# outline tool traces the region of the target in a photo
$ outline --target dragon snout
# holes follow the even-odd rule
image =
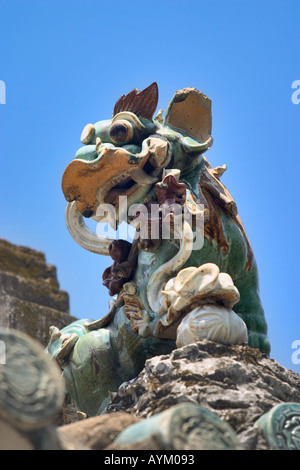
[[[97,159],[85,160],[78,158],[74,159],[66,168],[62,180],[62,190],[65,197],[69,203],[75,201],[77,208],[82,215],[87,218],[95,216],[99,205],[106,202],[106,196],[115,184],[115,192],[127,194],[128,191],[133,190],[131,187],[127,187],[131,172],[137,173],[136,180],[139,176],[138,171],[143,169],[138,168],[138,164],[134,165],[129,161],[129,154],[125,149],[119,148],[103,148]],[[125,187],[120,189],[120,185]]]
[[[76,201],[77,210],[86,218],[95,217],[100,204],[114,204],[117,208],[120,195],[133,199],[136,192],[140,198],[141,191],[146,194],[150,187],[158,181],[158,177],[164,167],[169,163],[172,154],[170,145],[164,137],[158,136],[151,136],[143,141],[141,152],[136,154],[131,153],[124,148],[105,145],[102,145],[100,140],[94,145],[87,145],[77,152],[76,157],[66,168],[62,180],[62,189],[65,197],[68,202]]]

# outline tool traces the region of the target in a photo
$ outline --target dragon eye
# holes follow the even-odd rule
[[[115,121],[110,128],[109,135],[112,141],[118,143],[125,143],[132,139],[133,135],[133,128],[131,123],[127,121],[123,120],[118,120],[120,121]]]

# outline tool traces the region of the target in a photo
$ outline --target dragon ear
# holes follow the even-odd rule
[[[126,95],[122,95],[118,100],[115,105],[113,113],[113,117],[114,116],[119,113],[125,111],[133,112],[136,116],[143,117],[146,119],[151,120],[156,109],[158,101],[158,87],[156,82],[152,83],[152,84],[142,91],[135,89]]]
[[[184,130],[201,142],[207,141],[211,136],[212,119],[211,112],[211,100],[205,95],[194,88],[185,88],[176,92],[167,108],[164,124],[168,124],[176,128]]]

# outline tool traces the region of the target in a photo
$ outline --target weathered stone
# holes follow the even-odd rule
[[[145,439],[138,442],[135,442],[131,444],[125,444],[127,445],[122,444],[114,443],[108,446],[105,450],[116,451],[127,451],[132,450],[130,451],[152,450],[163,450],[159,438],[155,435],[150,435],[152,436],[147,439]]]
[[[178,403],[187,402],[197,404],[215,413],[223,420],[231,425],[244,447],[250,449],[267,448],[266,443],[255,424],[260,417],[278,403],[293,402],[300,403],[300,375],[286,369],[257,350],[246,346],[227,346],[208,341],[202,341],[173,351],[170,355],[158,356],[152,358],[147,361],[145,367],[136,379],[121,385],[111,405],[107,407],[106,412],[119,410],[128,411],[139,417],[147,418],[161,412]]]
[[[42,252],[34,250],[30,248],[15,245],[4,240],[0,239],[0,270],[21,276],[27,279],[38,280],[46,280],[54,285],[58,287],[56,276],[56,267],[45,263],[45,256]]]
[[[140,421],[141,419],[136,417],[131,414],[123,412],[118,412],[89,418],[66,425],[59,428],[61,435],[66,436],[70,439],[81,443],[88,448],[92,450],[100,450],[105,448],[110,445],[123,430],[129,426]]]
[[[62,328],[76,319],[69,315],[69,295],[64,291],[60,290],[56,275],[56,268],[46,263],[44,254],[30,248],[14,245],[4,240],[0,240],[0,327],[16,329],[26,333],[46,346],[49,340],[49,328],[54,324]]]
[[[16,329],[25,333],[38,340],[42,344],[46,346],[49,340],[49,327],[55,324],[60,328],[62,328],[76,319],[67,313],[38,304],[38,303],[26,301],[8,295],[2,295],[0,298],[0,327]]]
[[[67,292],[55,288],[48,282],[35,281],[21,277],[22,276],[0,271],[0,295],[8,295],[19,298],[18,299],[36,303],[40,305],[58,310],[65,313],[69,313],[69,297]]]

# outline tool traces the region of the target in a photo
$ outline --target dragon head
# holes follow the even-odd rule
[[[176,93],[167,108],[165,118],[162,117],[162,110],[153,118],[158,102],[158,88],[155,82],[141,92],[135,89],[126,95],[122,95],[115,104],[112,118],[86,125],[82,132],[81,141],[84,145],[76,153],[74,158],[66,168],[62,180],[62,189],[65,197],[69,204],[73,203],[73,216],[69,218],[68,228],[74,224],[74,218],[82,216],[100,221],[102,216],[97,215],[97,209],[100,205],[111,204],[119,215],[119,196],[127,196],[127,207],[135,203],[141,203],[155,199],[155,184],[162,179],[164,169],[179,169],[183,178],[188,179],[191,172],[203,165],[202,153],[212,145],[211,130],[211,102],[206,96],[193,88],[186,88]]]

